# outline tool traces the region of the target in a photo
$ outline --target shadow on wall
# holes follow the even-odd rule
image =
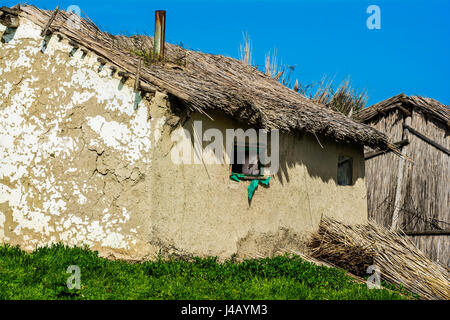
[[[17,28],[15,28],[7,27],[3,34],[1,38],[1,42],[3,43],[7,43],[11,42],[14,38],[17,31]]]
[[[277,173],[277,177],[281,184],[290,182],[289,172],[293,172],[291,169],[297,166],[304,166],[308,174],[311,178],[319,178],[326,183],[333,181],[338,186],[338,164],[339,156],[345,156],[354,159],[351,172],[351,185],[354,185],[357,180],[364,178],[363,147],[340,144],[328,138],[322,137],[316,137],[306,133],[301,134],[280,134],[280,167]]]
[[[339,155],[345,155],[353,158],[359,154],[361,158],[353,160],[352,181],[352,185],[359,179],[364,178],[363,148],[362,146],[355,146],[339,144],[330,139],[322,137],[314,137],[313,135],[302,133],[291,133],[289,134],[280,132],[279,137],[279,167],[275,175],[281,184],[289,183],[291,179],[290,174],[292,168],[303,166],[307,169],[308,175],[312,178],[319,178],[326,183],[333,181],[338,184],[337,178],[338,162]],[[209,129],[220,129],[225,140],[226,129],[243,129],[244,131],[250,128],[249,126],[230,119],[229,117],[220,112],[209,112],[208,114],[214,121],[206,120],[201,116],[195,115],[186,122],[184,126],[189,131],[191,139],[191,148],[198,157],[200,153],[194,147],[194,138],[197,134],[198,139],[203,140],[198,136],[203,134]],[[193,127],[194,121],[202,120],[202,133],[193,133]],[[272,158],[271,149],[271,136],[269,132],[267,139],[268,145],[268,156]],[[204,151],[210,144],[215,142],[213,137],[210,141],[202,141],[202,147]],[[222,144],[224,151],[226,147]]]

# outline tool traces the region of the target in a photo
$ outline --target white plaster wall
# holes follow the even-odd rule
[[[100,71],[96,55],[90,51],[85,57],[80,49],[70,56],[72,49],[67,40],[52,36],[46,44],[40,35],[40,28],[23,18],[15,34],[5,34],[6,28],[0,24],[0,35],[4,35],[0,48],[0,242],[19,244],[27,250],[54,242],[63,242],[70,245],[86,245],[97,248],[109,248],[115,252],[140,252],[152,250],[138,235],[140,227],[145,226],[140,215],[151,203],[144,198],[139,204],[135,200],[137,195],[146,193],[150,187],[149,181],[142,178],[150,170],[152,145],[161,137],[161,130],[164,118],[150,118],[150,104],[164,105],[164,98],[158,93],[151,103],[132,91],[130,83],[123,84],[117,75],[113,75],[108,64]]]
[[[282,168],[272,179],[269,188],[260,187],[250,206],[247,197],[247,183],[237,183],[229,180],[229,165],[175,166],[170,157],[170,150],[174,145],[170,138],[171,129],[179,124],[180,119],[168,111],[169,102],[165,95],[158,93],[150,102],[133,93],[131,80],[123,86],[117,75],[112,75],[108,65],[99,70],[100,63],[91,51],[85,57],[79,49],[71,56],[72,49],[67,40],[52,36],[46,45],[39,35],[40,28],[23,19],[16,33],[4,36],[0,48],[0,241],[19,245],[28,250],[55,242],[73,245],[88,245],[106,256],[140,259],[152,258],[161,250],[162,254],[216,255],[223,259],[236,253],[243,257],[259,252],[265,255],[273,254],[281,246],[298,249],[306,233],[316,228],[322,214],[328,214],[351,223],[358,223],[367,221],[366,191],[364,181],[364,162],[362,149],[329,142],[323,150],[311,137],[282,136]],[[338,154],[344,151],[355,157],[357,180],[354,186],[341,188],[334,182]],[[191,118],[202,120],[205,125],[223,130],[240,125],[218,114],[214,123],[195,113]],[[184,125],[189,129],[192,119]],[[6,29],[0,28],[0,36]]]

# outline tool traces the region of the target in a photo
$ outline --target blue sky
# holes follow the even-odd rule
[[[406,0],[367,1],[363,0],[295,0],[264,1],[250,0],[184,1],[176,0],[154,1],[135,0],[127,1],[44,0],[38,1],[26,1],[41,8],[53,9],[59,4],[64,10],[70,5],[77,5],[103,30],[113,33],[154,33],[154,10],[167,10],[166,41],[177,44],[181,42],[185,47],[211,53],[239,58],[239,46],[242,41],[242,32],[247,32],[252,41],[255,64],[263,67],[265,54],[277,48],[279,63],[296,66],[294,77],[304,84],[318,81],[325,75],[334,77],[337,83],[349,75],[355,88],[368,90],[370,105],[402,92],[431,97],[450,105],[450,18],[450,0],[430,0],[426,1]],[[366,20],[371,15],[366,13],[367,6],[377,4],[381,10],[381,30],[369,30],[366,26]],[[17,1],[2,0],[1,5],[13,6]]]

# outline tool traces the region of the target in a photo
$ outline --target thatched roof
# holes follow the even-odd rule
[[[214,110],[220,110],[231,117],[256,128],[277,129],[287,132],[306,132],[319,136],[325,136],[339,142],[363,145],[378,149],[394,149],[386,135],[367,125],[356,122],[346,116],[315,103],[254,68],[229,57],[209,54],[188,50],[178,46],[166,43],[165,57],[172,63],[154,63],[144,65],[140,73],[141,89],[163,91],[178,98],[185,107],[207,114]],[[136,73],[139,57],[130,51],[142,50],[150,52],[153,45],[153,38],[144,36],[115,36],[101,31],[88,19],[81,19],[81,29],[77,30],[65,21],[72,15],[60,10],[51,25],[50,31],[76,42],[82,47],[102,57],[109,63],[116,66],[119,70],[130,73],[132,79]],[[39,9],[30,5],[19,7],[18,14],[42,27],[48,22],[52,12]]]
[[[436,100],[419,96],[408,96],[402,93],[374,105],[361,111],[358,115],[360,121],[366,123],[370,122],[378,117],[381,117],[396,109],[399,109],[409,111],[414,110],[444,124],[450,129],[450,108]]]

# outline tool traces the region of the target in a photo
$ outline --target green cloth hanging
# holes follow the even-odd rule
[[[251,182],[248,188],[248,196],[249,200],[251,200],[255,191],[259,184],[260,183],[267,186],[269,184],[270,178],[269,176],[268,178],[264,179],[256,179]]]
[[[230,179],[234,180],[235,181],[240,182],[241,180],[239,179],[244,178],[245,178],[245,175],[242,174],[232,173],[230,177]]]
[[[248,187],[248,196],[249,200],[251,200],[255,191],[258,186],[259,182],[259,180],[252,180]]]
[[[271,177],[267,177],[266,179],[259,179],[258,181],[264,185],[266,185],[266,187],[269,183]]]
[[[269,184],[270,178],[271,177],[269,177],[265,178],[255,179],[251,181],[248,187],[248,197],[250,201],[253,197],[255,191],[260,183],[267,186]],[[232,173],[229,178],[235,181],[240,182],[242,178],[245,178],[246,176],[242,174]]]

